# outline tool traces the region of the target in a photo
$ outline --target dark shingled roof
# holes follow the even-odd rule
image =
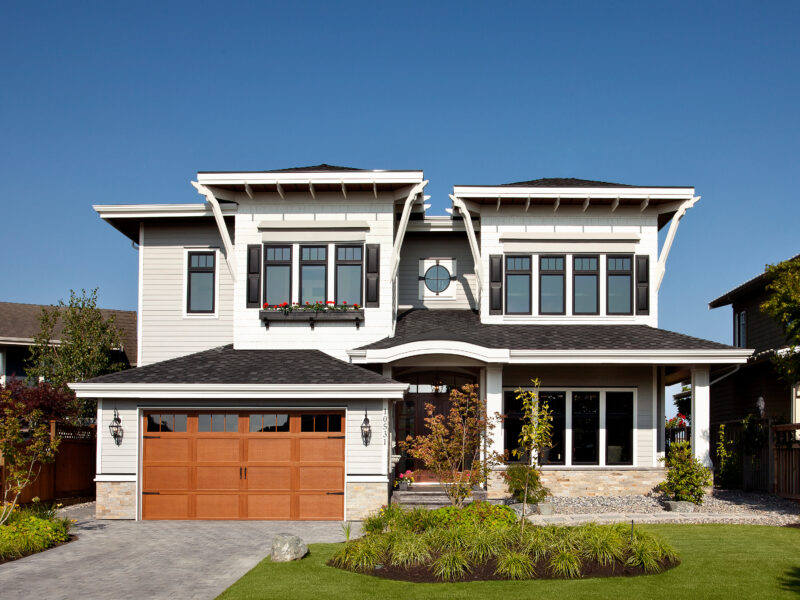
[[[40,323],[39,318],[42,308],[52,308],[44,305],[0,302],[0,338],[16,338],[32,341],[40,330]],[[137,316],[135,311],[129,311],[106,309],[99,309],[105,320],[114,315],[115,325],[119,331],[122,338],[123,350],[130,364],[137,365]],[[63,328],[63,323],[59,318],[54,329],[54,341],[59,341]]]
[[[362,367],[348,363],[316,350],[234,350],[232,344],[213,349],[91,379],[84,383],[119,384],[313,384],[389,384],[397,382]]]
[[[341,166],[331,165],[323,163],[323,164],[311,166],[297,167],[264,171],[267,172],[277,173],[290,172],[324,172],[331,171],[329,172],[350,171],[364,171],[364,169]]]
[[[709,308],[712,309],[732,304],[737,299],[748,295],[753,292],[760,290],[768,284],[770,279],[766,272],[763,272],[722,295],[709,303]],[[789,261],[800,259],[800,254],[786,260]]]
[[[644,325],[585,325],[481,324],[478,313],[468,310],[434,310],[414,309],[401,314],[398,318],[395,336],[362,347],[362,349],[385,349],[412,342],[438,340],[464,342],[488,348],[507,348],[513,350],[594,350],[609,349],[632,350],[664,350],[733,349],[730,346]]]
[[[636,187],[631,185],[573,178],[541,178],[533,180],[503,184],[501,186],[508,187],[516,186],[523,187]]]

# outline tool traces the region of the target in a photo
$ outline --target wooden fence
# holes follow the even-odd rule
[[[800,423],[785,425],[777,425],[772,428],[774,443],[774,471],[775,475],[773,492],[782,497],[800,501],[800,438],[798,437],[800,429]]]
[[[732,483],[745,491],[752,491],[771,492],[774,475],[773,464],[772,442],[770,437],[754,454],[747,453],[743,445],[744,427],[742,420],[732,420],[712,423],[710,432],[712,461],[716,473],[719,467],[716,448],[719,437],[720,425],[725,425],[725,440],[730,443],[737,460],[737,480]],[[771,431],[772,423],[771,419],[754,419],[753,423],[762,427],[767,432]]]
[[[51,421],[51,437],[58,436],[61,440],[55,461],[49,464],[42,465],[40,473],[36,480],[24,490],[18,501],[22,504],[27,503],[36,497],[43,501],[50,501],[60,498],[94,495],[94,479],[96,460],[96,431],[94,426],[80,427]],[[5,467],[0,456],[0,490],[5,489]]]

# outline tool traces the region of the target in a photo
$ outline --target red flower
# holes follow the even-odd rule
[[[354,305],[353,303],[353,308],[358,309],[359,307],[359,306],[356,302]]]
[[[310,302],[308,301],[307,300],[305,304],[307,305],[310,305]]]
[[[345,301],[342,302],[343,305],[347,305],[347,302]]]
[[[328,304],[334,304],[334,301],[329,300],[325,303]]]

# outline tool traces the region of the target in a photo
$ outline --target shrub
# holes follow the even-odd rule
[[[687,501],[697,504],[702,504],[704,492],[704,487],[711,486],[712,478],[710,470],[703,466],[692,454],[691,445],[687,442],[680,442],[672,445],[670,456],[666,459],[667,473],[667,480],[659,484],[659,488],[676,501]]]
[[[525,502],[529,504],[537,504],[543,501],[550,491],[541,484],[540,475],[537,468],[523,464],[513,464],[508,467],[504,474],[509,491],[517,502]]]
[[[530,557],[526,554],[521,552],[511,551],[502,554],[498,559],[495,573],[503,578],[515,580],[526,579],[532,578],[534,574],[534,567]]]
[[[486,502],[478,501],[461,508],[453,506],[445,507],[432,511],[433,521],[444,526],[461,525],[495,527],[501,527],[516,523],[518,518],[513,509],[503,505],[496,505]]]
[[[451,581],[462,578],[470,571],[470,565],[467,556],[463,550],[457,549],[445,552],[432,563],[432,570],[435,576],[446,581]]]
[[[65,519],[46,520],[30,515],[17,512],[6,524],[0,527],[0,560],[7,560],[17,558],[45,550],[61,543],[68,541],[70,522]]]

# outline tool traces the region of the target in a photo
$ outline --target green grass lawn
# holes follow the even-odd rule
[[[311,544],[309,555],[299,562],[277,564],[266,558],[219,597],[225,600],[241,599],[282,598],[345,598],[350,599],[373,598],[462,598],[466,599],[501,598],[508,600],[524,598],[558,598],[572,600],[583,598],[632,598],[681,600],[715,598],[730,600],[781,598],[797,598],[800,594],[800,529],[737,525],[654,525],[642,527],[660,536],[673,545],[681,557],[682,565],[665,573],[629,578],[524,581],[520,582],[500,581],[439,584],[417,584],[386,580],[327,567],[325,563],[340,544]]]

